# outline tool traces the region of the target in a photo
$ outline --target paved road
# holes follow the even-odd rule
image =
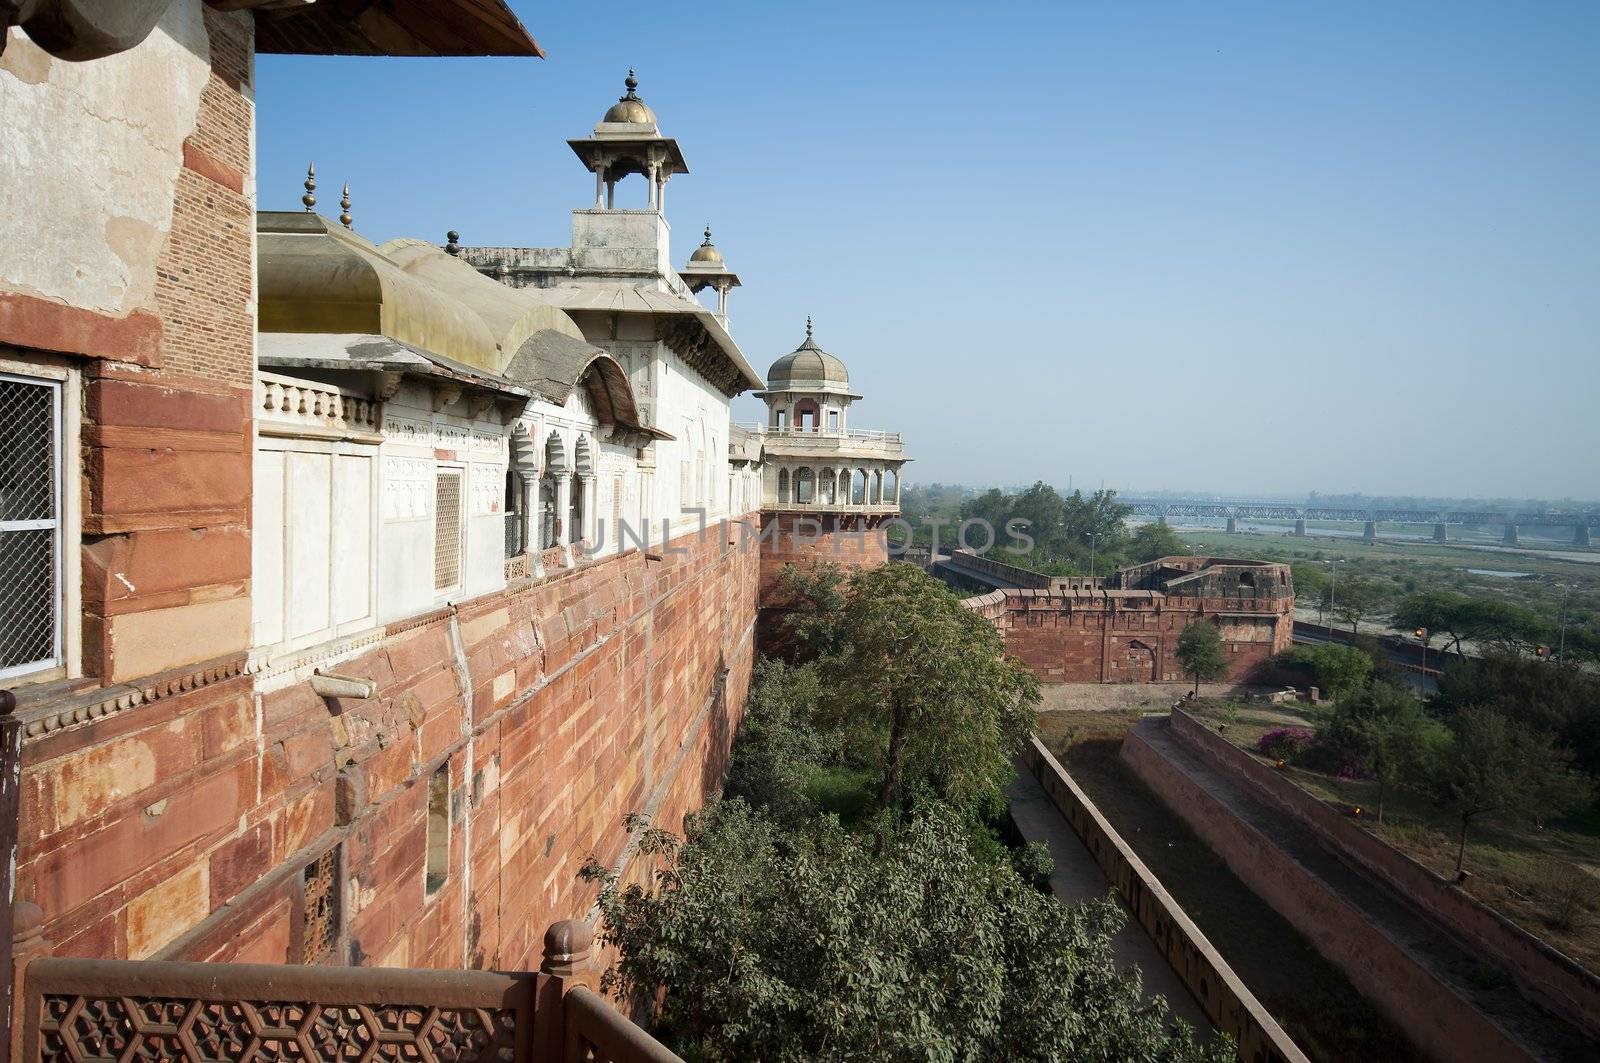
[[[1057,899],[1067,905],[1105,898],[1111,888],[1096,862],[1031,774],[1021,766],[1009,790],[1012,816],[1025,840],[1047,842],[1055,865],[1050,884]],[[1163,996],[1174,1013],[1192,1025],[1202,1039],[1214,1032],[1205,1013],[1143,929],[1131,917],[1112,943],[1119,970],[1135,964],[1141,972],[1146,997],[1157,994]]]

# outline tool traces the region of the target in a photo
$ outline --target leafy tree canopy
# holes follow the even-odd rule
[[[1200,619],[1187,624],[1181,631],[1176,652],[1185,672],[1194,678],[1196,693],[1202,681],[1215,681],[1226,677],[1230,669],[1229,663],[1222,649],[1220,633],[1214,624]]]
[[[942,584],[911,565],[892,564],[853,572],[847,577],[831,566],[789,570],[783,578],[795,597],[810,604],[789,616],[799,639],[814,652],[823,691],[816,727],[850,735],[879,781],[879,807],[897,813],[920,794],[963,805],[999,790],[1010,776],[1010,761],[1033,728],[1040,693],[1037,679],[1017,660],[1005,658],[1003,640],[990,622],[968,609]]]
[[[1460,816],[1460,833],[1457,870],[1462,866],[1468,829],[1474,818],[1499,813],[1519,813],[1537,818],[1574,809],[1592,798],[1591,783],[1571,770],[1571,755],[1554,744],[1551,738],[1490,708],[1475,706],[1460,711],[1449,720],[1453,739],[1439,756],[1430,786],[1436,800]]]
[[[1137,974],[1115,974],[1109,939],[1125,918],[1110,900],[1069,907],[1027,885],[1009,865],[975,858],[952,811],[935,807],[912,817],[883,852],[824,818],[802,833],[787,833],[736,799],[716,804],[689,819],[684,840],[656,828],[645,831],[639,851],[662,865],[651,886],[621,885],[592,860],[584,876],[601,882],[602,939],[618,946],[621,960],[606,976],[608,986],[643,1001],[661,1000],[659,1031],[684,1057],[701,1061],[965,1060],[1198,1061],[1217,1063],[1233,1058],[1227,1039],[1199,1047],[1183,1027],[1170,1028],[1162,1001],[1141,1002]]]
[[[1316,645],[1295,646],[1283,655],[1284,661],[1310,669],[1317,686],[1326,696],[1338,700],[1362,688],[1375,670],[1372,655],[1359,647],[1328,643]]]

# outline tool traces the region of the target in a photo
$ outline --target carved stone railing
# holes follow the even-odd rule
[[[217,964],[45,958],[27,967],[22,1019],[25,1024],[23,1061],[172,1060],[187,1063],[246,1059],[302,1059],[314,1063],[352,1059],[533,1061],[537,983],[548,976],[480,972]],[[360,1054],[368,1046],[377,1046],[373,1056]]]
[[[43,948],[31,918],[29,942],[18,947],[18,966],[25,969],[19,1012],[21,1043],[17,1060],[27,1063],[99,1063],[102,1059],[210,1063],[296,1059],[311,1063],[382,1060],[419,1063],[681,1063],[680,1059],[583,983],[592,980],[592,928],[582,921],[559,921],[546,932],[544,962],[539,973],[166,962],[36,957]]]
[[[262,433],[316,438],[353,439],[374,442],[381,441],[381,403],[356,392],[336,386],[258,371],[255,383],[255,413]]]

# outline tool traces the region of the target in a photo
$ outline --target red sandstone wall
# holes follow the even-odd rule
[[[35,735],[25,748],[19,896],[41,905],[56,955],[180,958],[280,962],[300,956],[301,870],[336,843],[343,858],[342,931],[331,963],[518,968],[537,966],[543,931],[552,920],[581,916],[593,898],[574,875],[590,851],[615,864],[625,844],[624,813],[649,809],[672,828],[719,783],[752,665],[758,557],[713,534],[684,536],[656,562],[635,551],[391,627],[331,669],[377,682],[375,699],[326,703],[303,681],[255,695],[252,678],[217,670],[127,707]],[[427,780],[440,763],[448,763],[452,802],[449,875],[436,895],[424,894]]]
[[[1229,680],[1241,681],[1277,653],[1288,648],[1292,638],[1292,602],[1157,598],[1126,608],[1115,598],[1051,594],[1047,591],[1007,591],[1005,615],[997,623],[1004,636],[1007,652],[1020,658],[1043,682],[1182,682],[1186,678],[1176,656],[1177,640],[1184,626],[1195,619],[1244,612],[1265,614],[1257,619],[1220,618],[1224,651],[1231,664]]]
[[[803,565],[826,562],[849,568],[874,567],[890,560],[880,518],[856,516],[821,516],[810,518],[788,514],[764,513],[760,520],[760,602],[765,605],[771,602],[779,574],[789,564]]]

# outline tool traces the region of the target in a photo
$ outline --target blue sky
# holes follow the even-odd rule
[[[1025,482],[1264,493],[1340,492],[1600,498],[1600,3],[859,3],[683,5],[514,3],[548,60],[260,58],[258,88],[260,205],[296,208],[306,161],[316,159],[326,213],[350,180],[357,228],[375,240],[461,231],[464,243],[562,245],[594,185],[563,141],[585,134],[619,93],[627,67],[692,168],[668,186],[675,260],[686,260],[706,220],[745,285],[731,297],[732,330],[758,371],[798,344],[811,313],[819,342],[846,361],[860,393],[854,425],[902,429],[915,460],[908,481]],[[735,415],[752,419],[759,405],[743,397]],[[618,197],[644,196],[637,178]]]

